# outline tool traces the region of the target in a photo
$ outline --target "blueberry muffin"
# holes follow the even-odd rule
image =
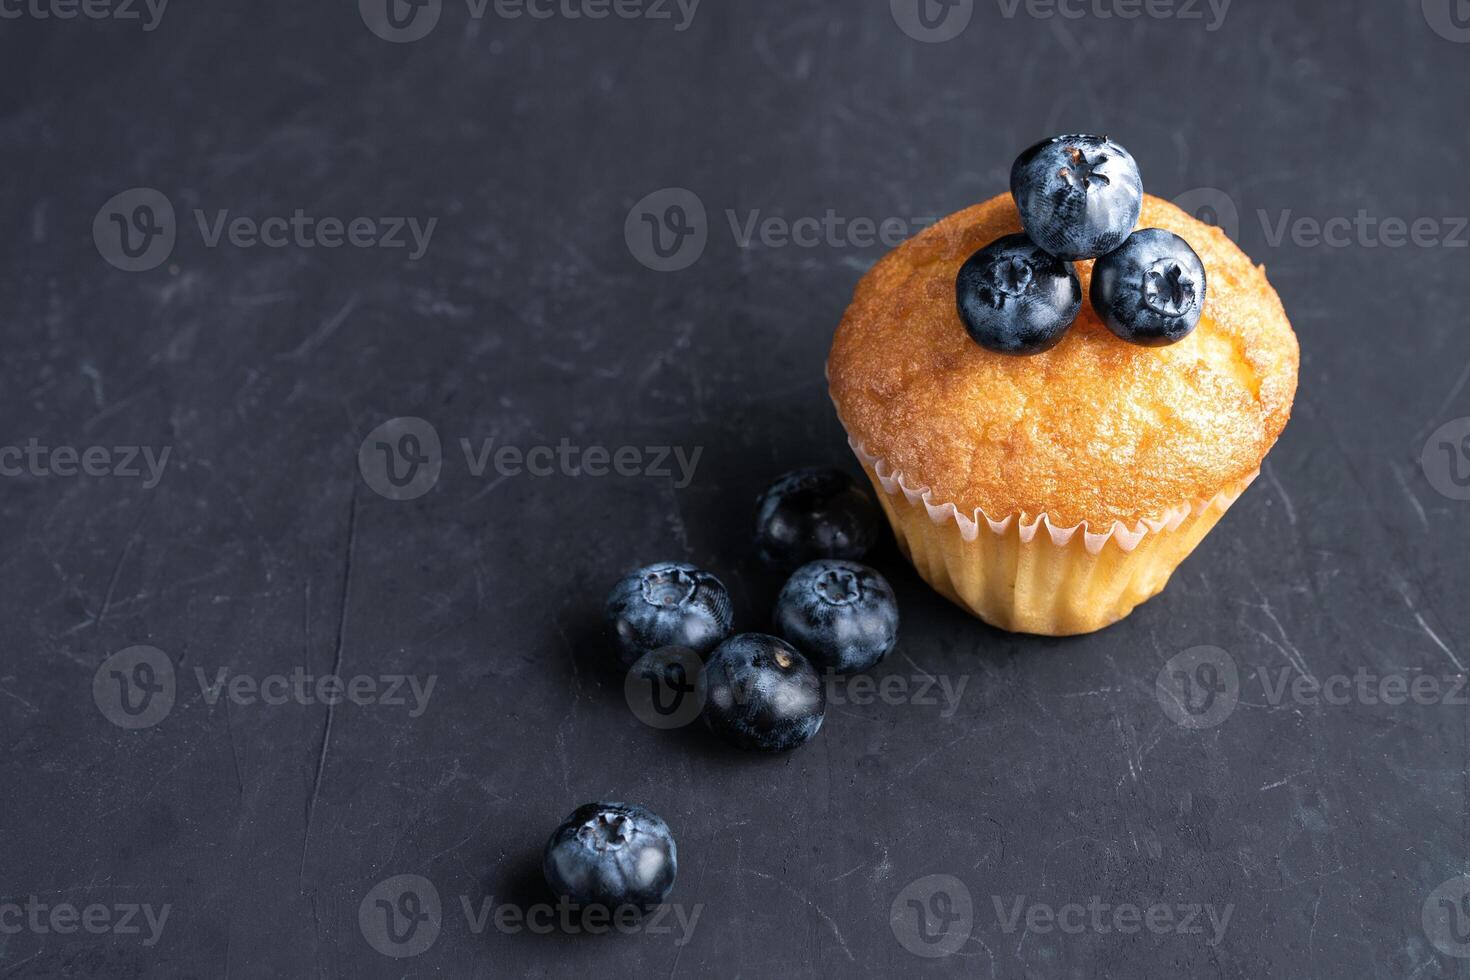
[[[1069,327],[1028,356],[1011,356],[977,343],[956,300],[956,277],[980,249],[1024,231],[1015,197],[1006,194],[952,215],[888,254],[864,277],[836,334],[828,363],[830,393],[842,423],[906,555],[930,585],[986,621],[1005,630],[1051,635],[1079,634],[1105,628],[1163,589],[1172,573],[1250,484],[1288,420],[1297,385],[1300,349],[1281,303],[1264,273],[1221,232],[1158,198],[1142,195],[1137,226],[1172,233],[1190,243],[1209,278],[1193,328],[1181,339],[1127,341],[1098,311],[1092,271],[1109,259],[1079,260],[1069,270],[1092,303],[1081,302]]]

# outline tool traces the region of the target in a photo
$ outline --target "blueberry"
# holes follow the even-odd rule
[[[633,907],[646,911],[662,903],[672,889],[677,871],[677,848],[666,821],[648,809],[636,804],[601,802],[581,806],[562,822],[547,842],[543,857],[543,873],[552,891],[578,906],[598,906],[613,909]]]
[[[1103,136],[1065,135],[1040,142],[1022,153],[1011,167],[1011,190],[1025,231],[1039,246],[1060,258],[1071,261],[1095,258],[1115,250],[1135,228],[1142,209],[1142,182],[1136,161],[1126,149]]]
[[[1130,236],[1119,249],[1099,259],[1094,266],[1090,290],[1091,303],[1102,321],[1120,338],[1144,346],[1164,346],[1178,342],[1190,334],[1198,324],[1206,299],[1207,279],[1201,258],[1183,238],[1162,229],[1143,229]]]
[[[871,669],[892,650],[896,642],[899,616],[896,599],[887,581],[874,569],[852,562],[825,560],[806,564],[790,578],[778,596],[774,616],[776,631],[820,668],[849,673]]]
[[[607,614],[612,623],[623,665],[630,666],[648,651],[670,646],[688,647],[703,656],[731,634],[732,614],[728,591],[718,578],[689,564],[667,562],[648,566],[628,575],[617,583],[607,600]]]
[[[1040,353],[1056,345],[1080,312],[1082,295],[1080,282],[1072,265],[1046,252],[1022,234],[1003,237],[972,255],[960,270],[956,284],[959,313],[970,336],[984,348],[999,353],[1025,355]]]
[[[742,748],[781,752],[796,748],[814,737],[823,723],[827,697],[819,674],[810,662],[782,639],[762,634],[740,634],[726,641],[713,653],[706,666],[707,699],[704,711],[705,722],[712,731]]]
[[[861,559],[878,540],[881,514],[868,489],[844,472],[833,469],[807,468],[784,474],[762,494],[758,501],[755,538],[759,555],[767,564],[790,570],[817,558]]]

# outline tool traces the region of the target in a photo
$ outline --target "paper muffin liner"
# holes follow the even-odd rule
[[[1130,527],[1116,520],[1107,530],[1093,531],[1086,521],[1070,527],[1056,527],[1046,512],[1024,523],[1019,513],[997,519],[978,507],[968,516],[950,502],[937,502],[931,489],[917,485],[849,437],[849,444],[866,471],[905,555],[930,586],[993,626],[1010,631],[1060,636],[1093,632],[1126,617],[1137,605],[1161,591],[1171,575],[1254,480],[1257,473],[1205,499],[1181,503],[1156,518],[1142,520]]]

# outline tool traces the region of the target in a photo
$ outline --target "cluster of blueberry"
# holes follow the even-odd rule
[[[998,353],[1030,355],[1056,346],[1081,309],[1081,285],[1072,262],[1095,258],[1089,298],[1102,321],[1121,339],[1144,346],[1163,346],[1183,340],[1197,325],[1206,299],[1206,274],[1199,256],[1183,238],[1162,229],[1134,230],[1142,211],[1143,190],[1138,165],[1128,150],[1104,136],[1067,135],[1045,140],[1022,153],[1011,169],[1011,190],[1025,231],[993,242],[970,257],[957,276],[958,309],[968,331],[978,344]]]
[[[755,540],[763,562],[791,575],[779,595],[771,622],[775,635],[748,633],[732,636],[733,614],[728,591],[716,576],[687,563],[663,562],[642,568],[619,581],[606,601],[614,642],[624,669],[667,657],[681,668],[691,654],[705,659],[703,720],[712,732],[745,750],[780,751],[794,749],[814,737],[823,724],[827,699],[821,671],[849,673],[871,669],[893,649],[897,639],[898,609],[892,588],[876,570],[859,563],[879,538],[881,513],[868,490],[837,470],[802,469],[782,476],[759,498]],[[654,812],[635,804],[603,802],[580,807],[559,826],[546,845],[542,867],[551,890],[580,906],[646,909],[663,902],[673,885],[677,867],[677,848],[666,823]]]
[[[716,576],[684,563],[660,563],[638,570],[617,583],[609,597],[607,611],[625,667],[666,650],[671,657],[687,657],[689,651],[706,658],[704,722],[714,733],[743,748],[770,751],[792,750],[811,739],[821,727],[827,706],[821,671],[848,673],[871,669],[895,646],[898,623],[897,603],[889,585],[877,571],[859,563],[877,540],[881,515],[869,492],[846,474],[836,470],[806,469],[785,474],[762,495],[757,507],[756,538],[759,555],[766,564],[791,574],[778,598],[772,618],[773,635],[752,632],[733,636],[729,593]]]

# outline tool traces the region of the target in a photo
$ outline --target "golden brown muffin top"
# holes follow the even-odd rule
[[[1210,498],[1254,474],[1289,419],[1297,383],[1299,346],[1278,297],[1260,269],[1219,229],[1202,223],[1166,201],[1145,196],[1139,227],[1168,229],[1186,239],[1201,257],[1207,274],[1207,302],[1196,331],[1176,345],[1159,348],[1135,346],[1112,335],[1085,299],[1077,321],[1056,348],[1030,357],[987,352],[970,338],[957,312],[955,281],[961,265],[977,250],[1022,228],[1012,198],[1008,193],[950,216],[889,253],[863,278],[836,335],[828,364],[831,395],[846,429],[860,447],[902,474],[907,487],[931,489],[933,504],[951,502],[967,517],[978,507],[996,521],[1017,513],[1025,523],[1045,513],[1056,528],[1086,522],[1093,531],[1159,517],[1182,504]],[[1075,263],[1086,298],[1093,262]]]

